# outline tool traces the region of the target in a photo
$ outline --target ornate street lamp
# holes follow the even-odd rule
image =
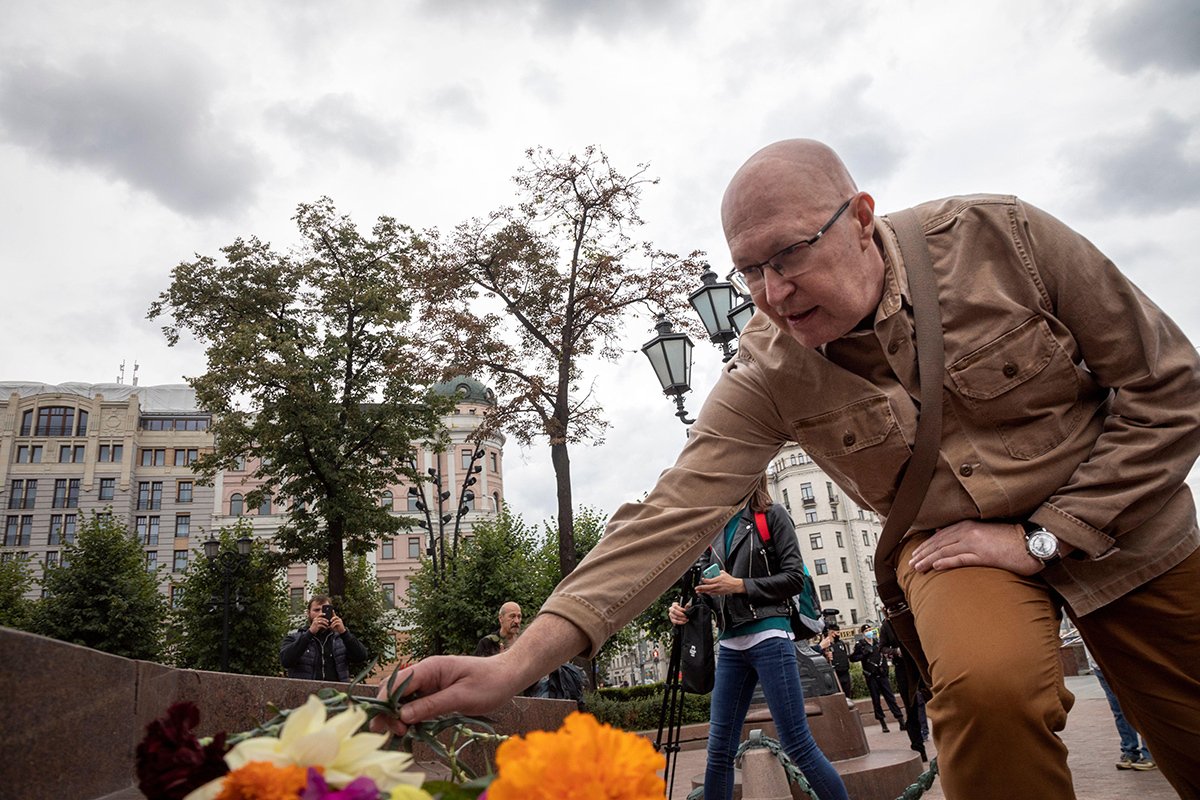
[[[740,295],[729,282],[718,281],[717,276],[710,268],[706,268],[701,276],[702,286],[689,295],[689,301],[699,316],[712,342],[721,348],[723,355],[723,361],[728,361],[737,351],[729,345],[738,335],[729,318],[730,309],[740,300]]]
[[[655,328],[657,335],[640,349],[648,357],[666,396],[673,396],[677,407],[676,415],[684,424],[691,425],[695,420],[688,418],[681,396],[690,390],[690,381],[693,343],[685,333],[673,332],[673,324],[663,315],[659,315]]]
[[[755,312],[755,305],[750,298],[738,298],[742,301],[729,310],[727,316],[731,325],[736,331],[739,337]]]
[[[234,598],[230,597],[235,575],[242,564],[248,561],[252,546],[252,538],[244,535],[236,540],[236,551],[221,550],[221,542],[211,534],[203,543],[203,548],[206,558],[217,567],[221,576],[222,598],[213,596],[210,601],[214,610],[219,604],[222,608],[221,672],[229,672],[229,651],[230,606],[234,606],[240,612],[244,610],[240,597],[240,590],[234,592]]]

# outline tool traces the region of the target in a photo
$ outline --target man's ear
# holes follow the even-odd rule
[[[851,208],[853,214],[860,227],[860,244],[863,249],[874,246],[873,242],[874,226],[874,215],[875,203],[873,198],[869,193],[859,192],[855,197],[852,203]]]

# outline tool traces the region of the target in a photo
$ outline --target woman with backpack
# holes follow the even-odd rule
[[[695,589],[698,599],[712,608],[720,631],[715,683],[712,694],[704,789],[705,800],[731,800],[733,792],[733,764],[742,728],[756,686],[760,682],[784,751],[800,769],[820,800],[848,800],[841,778],[814,741],[808,725],[791,624],[791,599],[803,586],[803,563],[791,518],[783,507],[773,504],[764,486],[760,486],[744,509],[732,518],[717,536],[701,563],[713,577],[703,577]],[[673,624],[684,624],[689,608],[674,602],[668,613]]]

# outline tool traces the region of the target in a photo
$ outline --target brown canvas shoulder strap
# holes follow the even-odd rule
[[[880,597],[889,615],[907,610],[906,602],[897,582],[893,561],[903,538],[922,504],[938,459],[942,422],[942,399],[944,372],[944,345],[937,288],[928,247],[915,212],[909,209],[888,216],[896,233],[908,278],[909,288],[913,301],[920,388],[920,408],[914,449],[904,473],[894,501],[886,519],[876,551],[875,568]]]

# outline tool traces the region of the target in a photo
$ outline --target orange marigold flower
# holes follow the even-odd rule
[[[307,768],[293,765],[276,766],[266,762],[250,762],[224,776],[220,793],[215,800],[296,800],[304,789],[307,781]]]
[[[532,732],[524,737],[514,737],[503,743],[496,753],[497,776],[488,789],[488,800],[660,800],[665,792],[665,781],[657,774],[665,765],[665,758],[645,738],[599,723],[592,715],[573,712],[557,732]]]

